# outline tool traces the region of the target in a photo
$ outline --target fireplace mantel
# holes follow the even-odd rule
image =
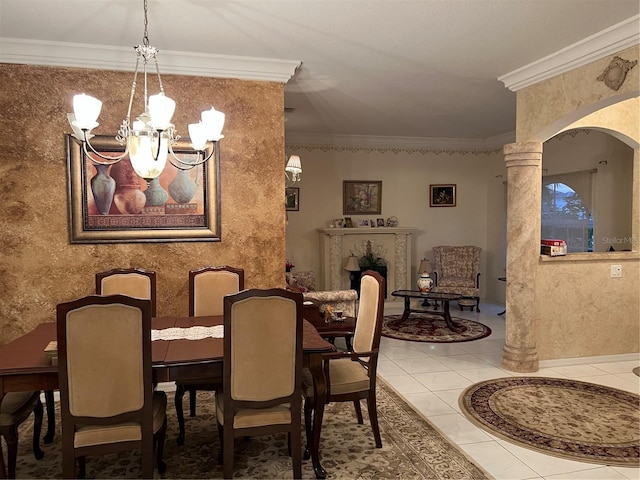
[[[349,273],[343,269],[346,260],[353,250],[353,246],[368,240],[382,245],[387,253],[387,274],[388,292],[403,289],[411,289],[411,276],[412,242],[411,236],[416,230],[415,228],[403,227],[362,227],[358,228],[323,228],[317,229],[320,235],[321,256],[320,260],[320,288],[327,290],[339,290],[349,288]]]

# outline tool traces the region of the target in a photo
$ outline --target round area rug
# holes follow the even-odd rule
[[[632,371],[635,375],[640,376],[640,367],[637,367],[632,370]]]
[[[640,396],[617,389],[574,380],[538,377],[510,377],[490,380],[475,384],[465,390],[459,398],[459,404],[463,413],[474,423],[494,435],[526,448],[576,461],[640,468]]]
[[[453,322],[461,327],[460,332],[453,332],[448,328],[444,319],[440,315],[424,314],[412,314],[406,321],[401,321],[402,315],[392,315],[384,317],[382,328],[382,335],[388,337],[397,339],[421,342],[442,343],[464,342],[487,337],[492,333],[490,328],[476,321],[456,317],[452,317]]]

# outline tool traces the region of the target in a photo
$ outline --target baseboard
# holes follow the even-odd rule
[[[551,368],[561,366],[565,366],[600,363],[606,363],[626,361],[635,361],[640,362],[640,353],[630,353],[628,354],[607,355],[597,356],[581,357],[547,360],[542,360],[538,363],[540,368]]]

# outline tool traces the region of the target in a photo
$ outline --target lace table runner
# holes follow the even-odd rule
[[[194,327],[184,328],[175,327],[164,329],[151,331],[151,341],[162,340],[176,340],[180,339],[193,340],[200,340],[208,337],[215,338],[223,338],[224,330],[223,324],[211,327],[195,326]]]

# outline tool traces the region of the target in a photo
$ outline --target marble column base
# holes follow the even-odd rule
[[[513,347],[505,344],[502,354],[502,367],[510,371],[521,373],[532,373],[537,371],[539,367],[539,361],[537,352],[535,348]]]

